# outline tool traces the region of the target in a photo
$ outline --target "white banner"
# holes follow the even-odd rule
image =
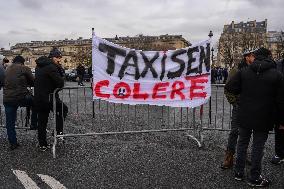
[[[186,48],[174,50],[162,51],[142,51],[122,47],[112,43],[93,35],[92,48],[93,87],[93,99],[102,99],[110,102],[128,104],[134,105],[139,104],[161,105],[176,107],[197,107],[207,102],[211,94],[210,59],[210,39],[206,40]]]

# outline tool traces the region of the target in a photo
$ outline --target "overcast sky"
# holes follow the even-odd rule
[[[206,38],[211,29],[214,34],[214,42],[216,43],[222,31],[224,24],[229,24],[233,20],[237,22],[252,20],[263,21],[266,17],[268,20],[268,30],[284,30],[284,16],[283,12],[284,4],[284,0],[178,0],[1,0],[0,23],[1,27],[0,34],[0,47],[9,48],[9,44],[14,45],[19,42],[29,42],[33,40],[56,40],[68,38],[78,39],[78,37],[91,38],[91,28],[94,27],[97,35],[101,37],[128,36],[133,36],[139,34],[150,35],[173,34],[181,34],[192,43]]]

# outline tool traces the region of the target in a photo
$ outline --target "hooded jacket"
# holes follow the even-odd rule
[[[240,109],[239,114],[241,123],[240,127],[249,129],[253,129],[257,131],[267,131],[271,130],[276,122],[277,114],[278,110],[282,112],[284,111],[284,84],[283,77],[276,69],[276,65],[274,61],[269,58],[258,56],[256,60],[250,65],[248,67],[238,71],[236,75],[226,84],[225,89],[234,94],[240,94]],[[284,124],[284,119],[280,121]]]
[[[16,62],[7,68],[5,75],[5,79],[3,93],[3,102],[5,103],[9,103],[14,105],[18,105],[22,99],[23,100],[29,93],[27,87],[32,87],[34,84],[34,78],[30,69],[26,66],[18,62]]]
[[[56,88],[62,88],[64,85],[64,81],[60,74],[59,70],[57,67],[57,65],[52,62],[52,60],[45,56],[42,56],[36,60],[36,64],[37,64],[35,71],[35,85],[34,89],[35,101],[35,107],[37,111],[50,111],[52,108],[52,95]],[[57,98],[59,98],[58,95]]]

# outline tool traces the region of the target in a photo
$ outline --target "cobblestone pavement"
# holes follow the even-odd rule
[[[224,171],[220,169],[228,133],[224,131],[204,131],[204,147],[199,149],[194,141],[187,138],[185,132],[177,132],[149,134],[134,134],[73,138],[66,138],[65,144],[61,143],[57,146],[57,158],[53,160],[51,151],[41,152],[36,148],[37,142],[37,135],[35,131],[25,130],[17,130],[18,137],[21,147],[11,152],[8,147],[5,129],[0,129],[0,188],[25,188],[18,178],[13,174],[13,170],[20,170],[25,172],[35,183],[40,188],[51,188],[38,174],[51,176],[67,188],[247,188],[247,183],[234,181],[232,169]],[[92,104],[87,100],[91,97],[85,92],[73,90],[64,92],[64,101],[68,104],[70,112],[65,124],[65,133],[76,133],[133,130],[188,127],[192,127],[192,110],[182,109],[173,109],[154,107],[148,111],[147,106],[142,106],[137,108],[117,105],[108,105],[96,102],[94,115],[92,111]],[[284,165],[276,166],[270,165],[270,159],[273,154],[273,143],[274,137],[271,133],[266,146],[263,164],[263,174],[273,181],[271,188],[284,188]],[[209,105],[204,107],[204,123],[210,127],[227,128],[229,124],[229,107],[224,101],[226,109],[222,111],[222,91],[217,91],[217,103],[212,99],[212,125],[208,124]],[[75,83],[68,83],[69,86],[75,86]],[[76,97],[77,91],[80,96]],[[51,136],[48,141],[52,142]],[[50,124],[49,129],[52,129]]]

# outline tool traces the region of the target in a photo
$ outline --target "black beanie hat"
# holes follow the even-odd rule
[[[4,63],[9,63],[9,60],[5,57],[3,60]]]
[[[56,48],[53,48],[50,52],[48,58],[57,57],[62,57],[62,53]]]
[[[254,52],[255,56],[258,57],[259,56],[266,57],[266,58],[271,56],[272,55],[270,50],[267,49],[263,47],[260,48]]]
[[[25,60],[22,56],[18,55],[13,59],[13,62],[11,63],[19,63],[24,64]]]

